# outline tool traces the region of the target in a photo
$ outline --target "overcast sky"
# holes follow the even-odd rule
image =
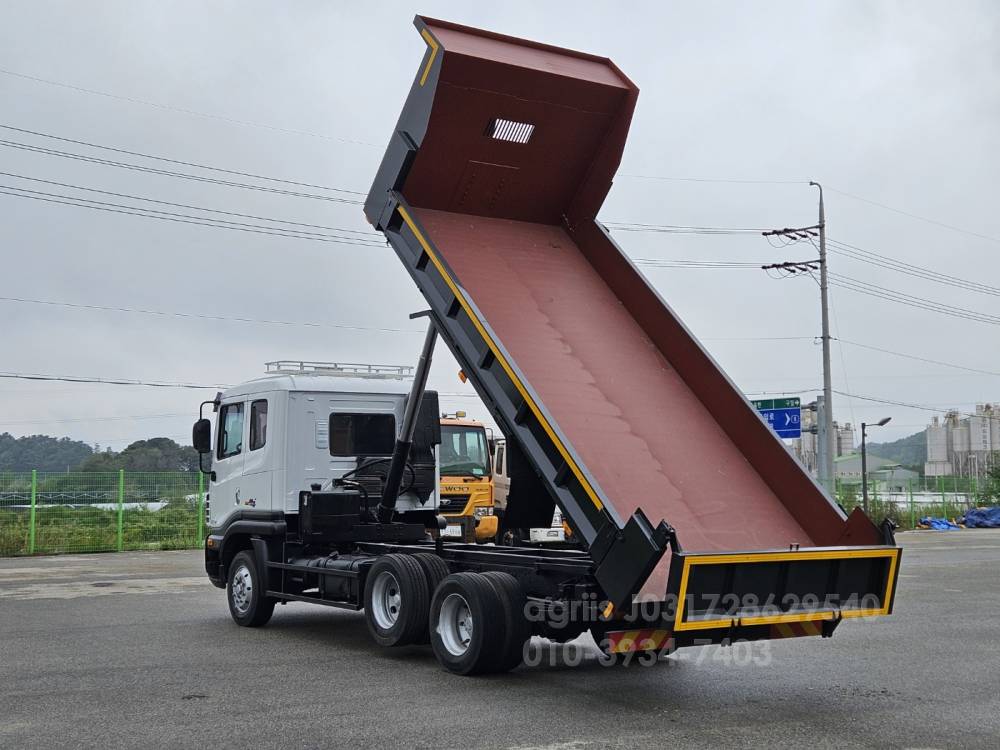
[[[802,226],[816,222],[816,180],[826,185],[829,237],[888,257],[990,286],[1000,283],[1000,213],[996,210],[1000,155],[1000,6],[993,2],[640,3],[298,2],[55,2],[6,0],[0,10],[0,124],[127,150],[319,185],[366,192],[425,48],[410,22],[415,12],[611,57],[642,89],[622,168],[600,218],[609,222],[738,227]],[[419,351],[421,332],[406,316],[424,305],[401,265],[385,247],[301,240],[184,224],[0,195],[0,296],[84,305],[404,330],[369,330],[230,322],[0,301],[0,371],[200,383],[236,383],[260,374],[267,359],[304,359],[411,364]],[[811,400],[822,382],[818,290],[810,278],[772,279],[757,269],[642,267],[647,276],[746,393],[794,391]],[[136,439],[164,434],[186,443],[199,401],[214,392],[0,379],[0,432],[63,435],[119,449]],[[143,203],[22,179],[28,177],[136,196],[365,232],[361,206],[209,184],[0,146],[3,185],[132,205]],[[987,371],[1000,372],[997,326],[833,288],[834,335],[852,342]],[[834,389],[877,398],[969,411],[977,401],[1000,401],[1000,377],[950,368],[848,345],[834,346]],[[759,236],[616,232],[619,243],[635,259],[775,262],[814,257],[809,245],[777,250]],[[1000,316],[997,296],[933,282],[834,254],[832,272],[954,307]],[[928,422],[931,412],[836,397],[835,419],[856,423],[893,416],[878,438],[910,435]],[[4,141],[328,196],[356,196],[231,177],[2,129]],[[454,360],[440,356],[430,383],[445,393],[473,393],[457,380]],[[474,397],[443,397],[444,406],[486,416]],[[846,196],[844,192],[957,228],[951,229]],[[20,77],[13,73],[114,94],[114,98]],[[192,214],[190,210],[146,203],[146,208]]]

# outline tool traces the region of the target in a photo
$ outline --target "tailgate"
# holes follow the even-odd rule
[[[740,628],[754,626],[825,621],[891,614],[902,548],[892,546],[877,546],[721,553],[676,553],[672,556],[668,600],[678,602],[672,632]]]

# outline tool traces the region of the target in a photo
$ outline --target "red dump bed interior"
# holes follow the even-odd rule
[[[626,519],[640,506],[651,519],[667,519],[681,534],[686,548],[706,551],[774,548],[796,543],[810,547],[814,542],[785,506],[644,331],[562,228],[556,226],[420,209],[417,216],[469,294],[621,517]]]

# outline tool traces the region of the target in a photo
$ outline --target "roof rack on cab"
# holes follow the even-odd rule
[[[348,363],[290,360],[280,360],[265,363],[265,371],[268,375],[279,374],[338,376],[357,378],[388,379],[401,379],[412,378],[414,367],[407,365],[378,365],[358,363]]]

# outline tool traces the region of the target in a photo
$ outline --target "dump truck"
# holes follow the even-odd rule
[[[468,418],[464,410],[450,414],[443,414],[441,420],[440,471],[440,509],[448,524],[441,532],[442,536],[468,542],[491,543],[497,536],[497,518],[494,514],[494,480],[490,444],[486,427],[482,422]]]
[[[366,409],[303,393],[296,397],[313,425],[306,439],[326,445],[338,428],[355,442],[343,444],[344,462],[328,487],[304,474],[272,486],[270,506],[247,507],[243,490],[216,513],[225,462],[253,443],[252,424],[229,423],[231,402],[252,413],[255,394],[242,389],[209,402],[218,411],[211,497],[213,524],[206,541],[206,569],[212,582],[226,590],[234,620],[245,627],[265,624],[277,602],[298,601],[363,611],[372,638],[382,647],[427,642],[443,667],[460,675],[504,671],[519,664],[528,637],[542,635],[560,640],[587,629],[607,653],[666,651],[687,646],[810,636],[829,637],[847,619],[891,614],[901,556],[890,523],[876,524],[858,509],[847,515],[806,472],[596,219],[621,159],[639,89],[606,58],[418,16],[414,25],[427,46],[364,205],[365,217],[386,239],[427,303],[427,335],[407,394],[386,400],[373,391]],[[510,480],[505,516],[517,528],[545,528],[558,507],[578,543],[576,549],[471,545],[440,537],[446,521],[416,493],[418,465],[436,453],[440,435],[419,435],[428,371],[437,340],[448,346],[505,438]],[[193,438],[200,452],[213,449],[210,419],[196,422]],[[393,418],[343,421],[343,412],[392,412]],[[377,439],[380,454],[368,459],[360,449]],[[251,477],[252,449],[238,471]],[[378,483],[358,479],[380,467]]]

